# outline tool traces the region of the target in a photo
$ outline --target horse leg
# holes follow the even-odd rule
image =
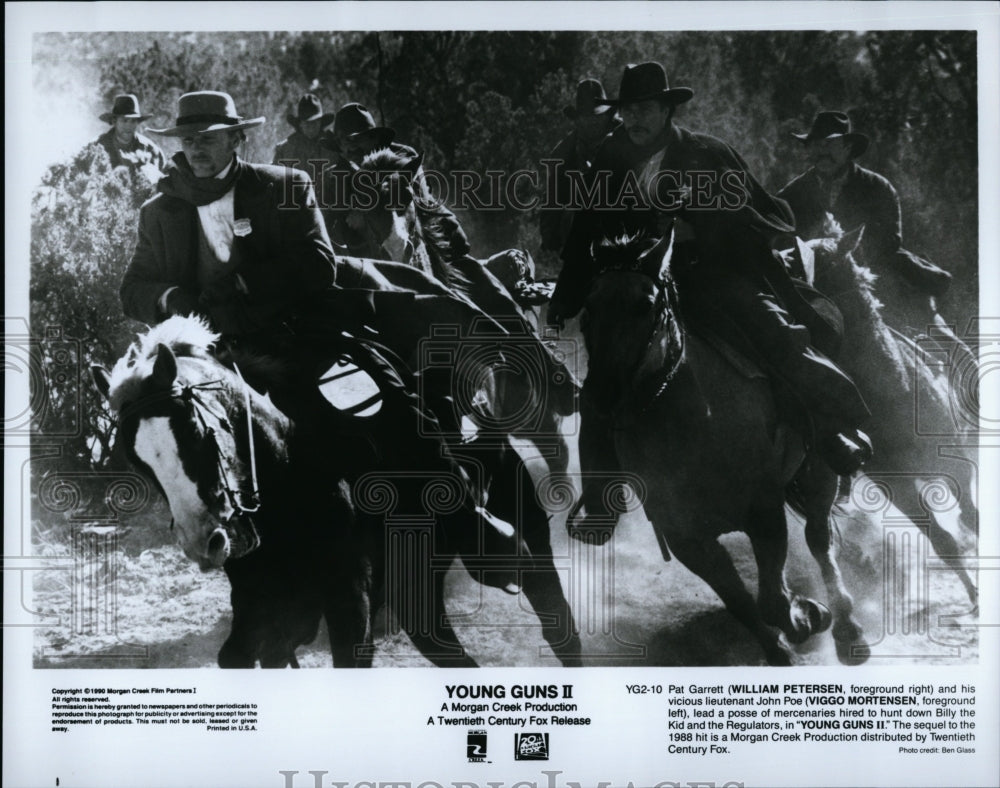
[[[700,577],[715,591],[731,614],[749,629],[762,646],[769,664],[788,666],[792,664],[791,654],[765,622],[756,603],[744,584],[725,548],[717,540],[670,536],[668,540],[670,549],[683,564]]]
[[[582,666],[580,639],[574,618],[553,562],[548,514],[537,503],[532,478],[520,457],[512,449],[505,452],[490,489],[491,504],[499,517],[519,525],[521,534],[531,552],[534,567],[521,573],[522,590],[540,619],[543,637],[565,667]]]
[[[798,644],[829,627],[832,619],[830,611],[824,606],[806,597],[790,592],[785,582],[784,568],[787,557],[787,524],[783,504],[751,512],[747,529],[757,562],[759,590],[758,601],[763,619],[768,623],[781,629],[791,643]]]
[[[478,667],[476,661],[466,653],[450,623],[447,619],[444,609],[444,593],[445,571],[434,572],[432,599],[426,599],[426,587],[419,580],[411,586],[411,592],[416,592],[415,601],[416,619],[404,622],[401,611],[397,610],[397,614],[415,647],[433,664],[438,667]],[[431,616],[429,621],[419,619],[427,615]]]
[[[815,461],[809,458],[795,479],[803,500],[803,512],[805,516],[805,536],[807,545],[821,571],[833,615],[832,632],[839,661],[844,664],[859,665],[867,661],[871,654],[870,648],[864,639],[863,628],[853,615],[853,599],[847,589],[834,552],[831,509],[837,494],[838,478],[824,463]]]
[[[951,533],[941,525],[932,507],[924,505],[922,501],[923,497],[919,481],[915,480],[912,484],[904,483],[899,485],[893,502],[900,511],[910,517],[912,513],[926,511],[928,514],[925,534],[936,555],[955,573],[965,589],[973,608],[978,606],[978,590],[964,564],[964,558],[961,548]]]
[[[365,562],[355,575],[338,573],[328,592],[324,612],[328,627],[333,663],[335,667],[372,667],[372,625],[373,611],[371,590],[372,583],[370,566]]]

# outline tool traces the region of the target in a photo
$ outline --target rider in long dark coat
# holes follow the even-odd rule
[[[616,105],[622,108],[623,126],[607,138],[597,154],[591,174],[594,181],[607,176],[605,191],[609,202],[605,208],[578,212],[562,255],[564,263],[549,309],[549,321],[558,324],[577,313],[583,306],[595,273],[591,245],[602,237],[642,231],[659,235],[676,216],[674,273],[688,316],[708,315],[714,329],[722,331],[731,319],[773,372],[783,378],[805,404],[815,423],[816,445],[833,468],[844,475],[857,470],[871,452],[867,439],[857,428],[870,415],[854,384],[835,364],[812,347],[804,319],[817,332],[825,326],[798,297],[771,245],[791,232],[791,215],[786,204],[767,193],[735,150],[713,137],[688,131],[672,123],[674,108],[693,97],[690,88],[669,88],[663,67],[657,63],[626,66]],[[615,472],[618,468],[610,432],[610,416],[596,410],[585,382],[581,405],[580,465],[586,480],[588,471]],[[585,483],[583,496],[588,518],[607,519],[600,489]]]
[[[539,209],[539,225],[542,249],[558,253],[562,248],[569,234],[573,213],[569,207],[570,172],[587,173],[593,161],[595,153],[606,135],[618,126],[617,117],[613,107],[602,103],[607,97],[602,84],[597,80],[588,78],[580,81],[577,87],[575,105],[565,107],[563,112],[574,124],[573,130],[557,144],[544,160],[545,186],[543,205],[548,206]]]
[[[930,317],[926,309],[928,299],[943,296],[948,289],[952,278],[948,272],[903,247],[900,200],[892,184],[882,175],[861,167],[854,160],[868,150],[869,137],[852,131],[850,119],[844,112],[824,111],[817,114],[808,133],[794,134],[806,147],[814,165],[779,190],[778,196],[787,201],[794,214],[797,234],[804,239],[823,237],[830,231],[824,225],[829,213],[844,230],[865,226],[859,250],[860,261],[880,277],[879,295],[889,310],[884,314],[890,324],[902,328],[912,322],[924,322],[923,331]]]
[[[314,93],[305,93],[299,99],[295,113],[288,113],[285,118],[294,129],[293,133],[276,145],[273,164],[286,166],[306,172],[315,183],[325,167],[332,163],[334,156],[321,142],[324,131],[333,121],[334,117],[331,113],[324,113],[320,99]]]

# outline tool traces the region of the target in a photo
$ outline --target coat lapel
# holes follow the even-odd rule
[[[265,181],[248,165],[242,163],[243,170],[234,185],[234,243],[241,255],[241,259],[246,260],[261,256],[254,253],[265,240],[267,229],[264,225],[267,217],[266,207],[269,202],[269,193],[273,186],[270,182]]]

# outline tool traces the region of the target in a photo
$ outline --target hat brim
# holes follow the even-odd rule
[[[614,107],[601,101],[597,101],[592,112],[589,115],[594,116],[604,115],[613,110]],[[588,113],[582,113],[578,112],[576,107],[572,106],[566,106],[563,110],[564,115],[570,120],[574,120],[578,117],[587,115]]]
[[[321,128],[324,128],[334,121],[335,117],[334,113],[320,113],[306,118],[301,118],[291,114],[286,114],[286,121],[292,126],[298,130],[300,124],[311,121],[320,120]]]
[[[689,101],[694,95],[693,89],[685,87],[678,87],[627,98],[609,99],[595,101],[595,104],[605,104],[609,106],[618,108],[625,105],[650,100],[663,100],[675,106]]]
[[[153,115],[131,114],[117,115],[111,112],[105,112],[99,116],[99,119],[106,123],[113,124],[117,118],[121,118],[134,119],[140,121],[148,120]]]
[[[375,128],[365,130],[344,136],[347,141],[360,141],[370,138],[373,140],[376,149],[386,147],[395,139],[395,132],[392,128],[386,127],[373,127]]]
[[[851,157],[855,158],[863,154],[869,148],[870,140],[868,136],[858,132],[840,133],[836,133],[824,136],[814,135],[810,133],[793,133],[791,135],[804,144],[812,141],[834,139],[843,139],[848,141],[852,146]]]
[[[247,129],[262,125],[267,121],[264,117],[242,120],[236,124],[214,123],[202,123],[186,124],[164,129],[147,129],[148,132],[162,136],[176,137],[205,134],[222,131],[231,131]]]

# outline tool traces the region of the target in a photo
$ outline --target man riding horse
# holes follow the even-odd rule
[[[204,91],[182,95],[175,125],[154,133],[181,138],[181,149],[159,186],[160,193],[141,208],[137,247],[120,289],[125,314],[154,326],[172,315],[198,314],[222,336],[221,345],[240,353],[275,358],[287,368],[283,383],[255,378],[250,367],[245,370],[250,384],[267,391],[285,413],[312,426],[356,433],[358,447],[373,446],[373,462],[399,465],[392,470],[407,471],[417,468],[465,478],[443,444],[435,420],[406,384],[404,376],[372,343],[341,335],[345,328],[356,335],[366,331],[375,314],[371,306],[382,283],[377,273],[351,262],[336,260],[307,174],[295,169],[247,163],[236,155],[247,129],[261,125],[265,119],[239,117],[233,100],[227,93]],[[382,424],[392,423],[391,438],[380,440],[348,415],[337,413],[318,391],[318,376],[344,354],[345,346],[355,362],[378,381],[383,401]],[[487,514],[467,490],[458,511],[440,515],[450,536],[473,552],[478,550],[478,535],[470,532],[469,518],[482,518],[493,547],[507,554],[517,554],[510,526]],[[330,314],[324,293],[356,287],[359,297],[342,303],[357,303],[362,317]],[[419,333],[419,315],[410,319],[411,333]],[[471,310],[458,304],[460,316]],[[392,315],[395,323],[408,318]]]
[[[694,95],[688,87],[669,88],[664,68],[657,62],[626,66],[617,99],[606,102],[620,110],[624,124],[607,138],[596,155],[589,179],[598,192],[598,204],[577,214],[562,254],[564,265],[549,307],[548,322],[560,325],[581,310],[595,273],[593,245],[602,238],[626,235],[674,233],[674,273],[688,322],[700,322],[740,346],[748,342],[769,372],[787,385],[812,418],[814,446],[833,469],[842,475],[856,472],[870,455],[872,447],[859,428],[870,413],[849,377],[810,343],[829,330],[797,292],[772,245],[792,234],[791,215],[784,203],[765,192],[735,149],[712,137],[687,131],[671,122],[676,108]],[[585,382],[581,402],[580,461],[584,479],[582,500],[587,512],[582,524],[606,524],[611,517],[601,485],[592,480],[619,473],[611,431],[612,415],[601,410],[594,391]]]
[[[949,272],[903,247],[900,200],[895,189],[884,176],[857,165],[856,160],[869,148],[869,137],[854,131],[848,114],[838,111],[817,112],[809,132],[792,134],[804,147],[812,166],[782,188],[777,195],[789,204],[794,214],[797,234],[807,240],[830,236],[829,216],[847,231],[864,225],[864,231],[857,253],[859,261],[873,271],[882,281],[879,291],[883,316],[890,326],[912,337],[925,333],[934,325],[953,341],[961,343],[937,313],[936,301],[948,291],[952,278]]]
[[[420,157],[416,149],[395,140],[395,129],[376,125],[369,109],[353,101],[341,107],[336,114],[332,130],[323,135],[321,142],[333,152],[334,162],[323,172],[324,216],[331,239],[338,251],[352,256],[388,260],[395,259],[392,254],[373,241],[364,225],[366,211],[357,211],[356,198],[357,190],[352,180],[358,167],[366,156],[376,151],[387,150],[397,157],[408,159]],[[430,200],[430,194],[421,170],[412,175],[412,183],[417,190],[429,199],[424,201],[424,210],[433,211],[456,256],[466,255],[470,247],[466,236],[454,214],[440,201]]]

